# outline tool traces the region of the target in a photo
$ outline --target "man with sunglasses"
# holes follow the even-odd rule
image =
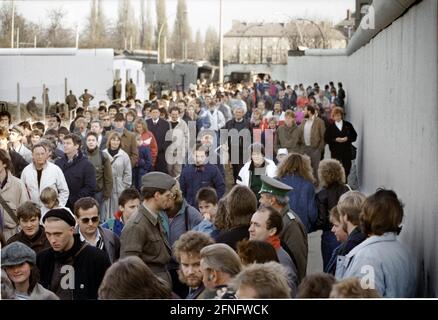
[[[103,251],[96,248],[81,240],[79,234],[75,234],[74,230],[76,221],[72,213],[67,208],[57,208],[48,211],[43,218],[45,233],[51,247],[38,253],[37,258],[37,265],[40,272],[40,283],[47,289],[53,292],[62,300],[74,300],[97,299],[97,292],[106,271],[110,267],[110,262],[107,254]]]
[[[120,250],[120,241],[118,236],[113,232],[111,230],[102,228],[99,224],[99,204],[94,198],[88,197],[77,200],[74,207],[74,212],[77,222],[75,230],[80,236],[81,241],[84,241],[93,246],[107,253],[111,263],[113,263],[119,258]]]
[[[154,273],[156,275],[164,280],[170,285],[172,284],[171,277],[165,266],[170,262],[171,256],[171,247],[165,233],[159,215],[161,211],[169,209],[173,203],[175,195],[170,191],[177,181],[169,175],[164,173],[155,171],[143,175],[142,182],[141,196],[142,202],[137,211],[127,222],[122,231],[120,239],[121,244],[120,253],[120,258],[133,255],[140,257]]]

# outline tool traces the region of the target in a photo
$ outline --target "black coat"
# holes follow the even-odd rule
[[[357,140],[357,134],[353,126],[350,122],[343,120],[342,130],[339,130],[335,123],[330,124],[326,129],[325,134],[325,141],[329,146],[331,152],[332,158],[340,160],[351,160],[351,143]],[[337,137],[348,137],[347,142],[343,143],[336,142]]]
[[[97,299],[99,287],[106,271],[110,267],[110,263],[107,253],[89,245],[88,245],[73,259],[74,276],[75,282],[73,292],[73,300]],[[73,247],[66,252],[60,253],[56,252],[51,248],[44,250],[37,255],[37,263],[40,273],[40,283],[47,289],[53,291],[56,289],[51,287],[51,282],[56,262],[63,264],[78,253],[84,243],[80,241],[79,233],[74,235],[75,241]]]
[[[237,243],[242,240],[247,239],[249,239],[249,226],[241,226],[224,232],[219,235],[216,240],[217,243],[223,243],[228,245],[234,249],[236,252],[237,250]]]
[[[329,218],[330,211],[338,202],[341,195],[350,190],[345,184],[334,183],[327,188],[322,188],[316,195],[316,202],[318,213],[316,224],[316,230],[321,229],[326,232],[332,228]]]
[[[13,175],[18,178],[21,178],[21,174],[24,169],[28,164],[26,161],[20,154],[13,150],[9,150],[9,153],[13,167]]]
[[[63,158],[56,160],[55,164],[59,166],[63,172],[69,189],[69,197],[66,206],[70,208],[73,212],[74,205],[77,200],[84,197],[94,197],[96,190],[96,171],[92,163],[79,151],[78,155],[74,158],[72,162],[68,162],[68,158],[65,154]]]
[[[157,161],[156,160],[155,170],[162,172],[167,173],[167,163],[165,159],[165,153],[168,146],[170,145],[171,141],[166,141],[165,139],[167,131],[171,128],[170,123],[160,118],[156,124],[154,124],[152,119],[147,119],[146,121],[148,128],[148,130],[152,132],[156,140],[158,148]]]

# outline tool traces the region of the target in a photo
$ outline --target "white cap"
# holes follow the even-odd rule
[[[279,148],[277,153],[277,157],[279,155],[288,155],[288,150],[285,148]]]

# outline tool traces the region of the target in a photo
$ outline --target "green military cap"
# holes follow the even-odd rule
[[[262,186],[260,192],[259,190],[260,195],[262,193],[268,193],[274,195],[282,196],[286,196],[289,191],[293,190],[293,188],[286,184],[276,179],[269,177],[265,175],[262,175],[261,178],[262,182]]]
[[[176,181],[174,178],[167,174],[160,172],[158,172],[154,171],[156,172],[152,172],[145,174],[142,178],[142,187],[155,188],[166,190],[169,190],[175,185]]]

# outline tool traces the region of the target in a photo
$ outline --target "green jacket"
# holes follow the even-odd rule
[[[88,159],[93,165],[96,171],[96,192],[102,192],[105,199],[110,198],[112,192],[113,186],[113,182],[112,169],[111,162],[107,154],[104,153],[97,148],[97,149],[90,153],[86,150],[84,152]]]

